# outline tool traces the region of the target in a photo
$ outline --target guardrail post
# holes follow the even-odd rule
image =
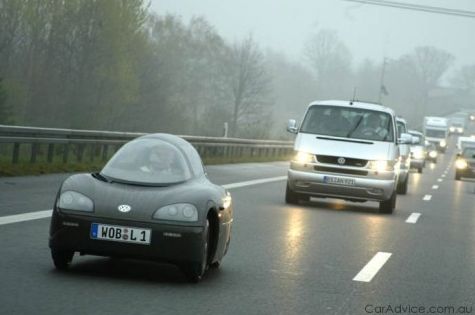
[[[93,162],[94,161],[96,146],[95,144],[91,144],[89,148],[90,152],[89,150],[89,158],[90,162]]]
[[[54,145],[55,144],[52,143],[48,144],[47,161],[48,163],[52,163],[54,154]]]
[[[14,143],[13,150],[12,158],[12,162],[13,164],[17,164],[19,160],[20,144],[21,143]]]
[[[69,143],[65,143],[63,146],[63,154],[62,161],[65,165],[68,161],[69,153]]]
[[[84,150],[84,146],[83,144],[79,144],[77,145],[76,158],[77,162],[82,162]]]
[[[36,143],[32,143],[31,146],[31,150],[30,163],[36,163],[36,161],[38,150],[38,144]]]
[[[102,147],[102,161],[106,161],[107,160],[108,150],[108,145],[106,144],[105,143]]]

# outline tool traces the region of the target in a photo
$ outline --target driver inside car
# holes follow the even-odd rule
[[[159,146],[155,146],[150,149],[148,156],[145,159],[143,164],[140,168],[141,171],[148,173],[153,173],[170,174],[174,172],[175,168],[173,164],[176,158],[174,150],[170,150],[165,147]]]
[[[370,113],[364,118],[364,122],[363,129],[362,127],[358,133],[357,131],[358,134],[364,138],[368,138],[374,140],[383,140],[388,134],[388,130],[382,127],[381,126],[381,121],[380,117],[376,114],[374,113]]]

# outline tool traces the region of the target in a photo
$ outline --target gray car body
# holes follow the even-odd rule
[[[67,250],[93,255],[134,257],[147,259],[168,261],[178,263],[198,260],[202,245],[202,235],[209,215],[214,219],[210,228],[212,237],[209,256],[209,263],[220,262],[226,253],[229,245],[233,215],[232,204],[225,206],[225,198],[230,196],[224,188],[210,182],[197,152],[189,143],[178,137],[165,134],[152,134],[140,138],[155,138],[172,144],[182,152],[190,168],[192,175],[189,180],[165,186],[141,185],[116,181],[114,179],[86,173],[72,175],[63,182],[59,190],[54,207],[50,230],[50,248],[63,251]],[[152,241],[150,246],[138,246],[114,242],[103,242],[90,239],[89,234],[91,223],[99,223],[135,227],[148,228],[152,230]],[[198,220],[194,222],[163,220],[154,219],[153,215],[161,207],[178,203],[188,203],[194,205],[198,211]],[[59,208],[59,197],[65,191],[74,191],[89,197],[94,203],[94,212],[83,212]],[[173,239],[166,237],[168,233],[182,233],[182,237]],[[122,212],[117,209],[121,205],[128,205],[132,209],[128,212]]]

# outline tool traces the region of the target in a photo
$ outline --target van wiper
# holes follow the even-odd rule
[[[361,123],[363,118],[363,116],[361,115],[357,123],[349,132],[346,137],[349,138],[350,138],[353,133],[354,133]]]

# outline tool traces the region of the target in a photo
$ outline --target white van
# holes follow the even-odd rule
[[[361,102],[343,101],[316,101],[309,105],[300,127],[295,120],[289,120],[287,128],[289,132],[297,134],[294,146],[296,153],[290,165],[286,193],[286,203],[296,203],[300,200],[309,200],[309,197],[337,198],[353,201],[376,201],[380,202],[379,211],[385,213],[392,213],[395,207],[397,194],[397,187],[400,164],[398,143],[411,143],[412,137],[408,134],[402,134],[401,139],[397,140],[396,116],[393,110],[383,106]]]

